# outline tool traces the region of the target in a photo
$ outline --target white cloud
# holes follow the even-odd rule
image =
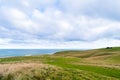
[[[35,46],[37,44],[39,45],[36,47],[50,47],[72,47],[77,48],[81,46],[85,47],[87,47],[83,45],[89,45],[88,47],[99,47],[104,45],[106,46],[105,42],[111,40],[111,43],[119,42],[120,38],[119,33],[120,29],[119,16],[119,1],[117,0],[105,0],[107,1],[99,0],[83,0],[85,1],[79,0],[43,0],[45,1],[39,0],[34,0],[36,1],[30,0],[25,0],[27,1],[21,0],[17,0],[13,2],[7,1],[9,0],[5,0],[1,2],[2,4],[0,7],[0,16],[1,14],[0,21],[0,38],[2,39],[4,38],[6,42],[2,42],[4,40],[1,40],[2,43],[6,43],[7,41],[11,46],[15,46],[19,45],[22,46],[27,44],[28,43]],[[10,39],[11,40],[9,43],[6,39]],[[93,44],[95,45],[93,46],[89,46]],[[114,45],[118,45],[116,44],[111,44]],[[114,14],[113,15],[113,16],[110,15]]]
[[[80,14],[84,12],[86,10],[88,10],[92,8],[93,7],[94,7],[96,0],[83,0],[85,1],[81,0],[60,0],[61,4],[61,6],[63,6],[66,12],[67,10],[69,13],[73,13]]]
[[[4,38],[0,38],[0,45],[4,45],[9,43],[11,40],[12,39],[7,38],[9,39],[6,38],[2,39]]]
[[[13,48],[18,49],[20,48],[25,49],[29,49],[27,48],[32,49],[37,49],[41,48],[42,49],[47,49],[45,48],[50,49],[88,49],[101,48],[109,46],[119,46],[120,44],[120,40],[110,39],[104,39],[90,42],[78,41],[68,41],[64,42],[56,41],[57,42],[52,41],[40,40],[27,40],[25,41],[26,43],[19,44],[11,43],[9,42],[12,40],[6,39],[6,41],[4,41],[5,39],[4,40],[0,40],[2,42],[7,44],[0,44],[0,48],[2,49],[6,48],[10,49]],[[25,44],[27,43],[27,45]]]

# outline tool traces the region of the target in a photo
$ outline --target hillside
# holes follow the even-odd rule
[[[0,58],[0,80],[120,80],[120,49],[119,47],[115,47],[111,49],[101,48],[103,49],[98,49],[83,51],[66,51],[58,52],[52,55],[46,55],[28,56],[14,57],[4,58]]]
[[[98,60],[103,60],[112,61],[118,63],[120,63],[120,47],[114,47],[111,49],[102,48],[100,49],[87,50],[81,51],[66,51],[58,52],[53,55],[57,56],[70,57],[82,58],[83,59]]]

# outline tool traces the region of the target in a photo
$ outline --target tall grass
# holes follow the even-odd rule
[[[34,56],[20,57],[2,58],[0,60],[0,80],[119,80],[120,78],[120,69],[114,68],[110,68],[102,66],[92,65],[80,65],[79,63],[84,60],[83,58],[69,57],[50,56],[48,56],[48,55],[46,56]],[[88,63],[90,62],[86,60]],[[100,65],[99,61],[98,64]],[[79,64],[74,64],[77,63]],[[83,62],[82,64],[84,64]]]
[[[28,64],[24,63],[26,64],[11,64],[13,65],[8,64],[4,64],[4,67],[0,67],[3,69],[3,72],[0,72],[0,80],[116,80],[118,79],[108,77],[101,75],[89,72],[78,70],[67,69],[63,69],[59,67],[52,66],[43,64],[32,64],[28,63],[30,64],[26,63]]]

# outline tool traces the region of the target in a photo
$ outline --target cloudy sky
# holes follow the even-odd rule
[[[109,46],[120,46],[120,0],[0,0],[0,48],[76,48],[80,49],[87,48],[97,48]]]

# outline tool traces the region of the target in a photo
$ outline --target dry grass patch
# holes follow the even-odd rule
[[[0,74],[7,74],[11,73],[22,70],[23,69],[34,68],[38,68],[39,66],[39,68],[48,66],[44,64],[32,63],[16,63],[14,64],[0,64]]]

